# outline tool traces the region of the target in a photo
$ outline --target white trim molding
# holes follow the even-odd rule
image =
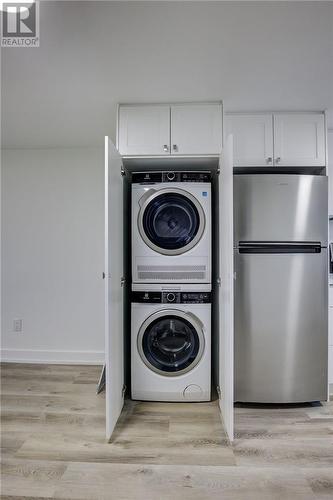
[[[46,364],[50,363],[55,364],[76,364],[99,365],[103,365],[105,362],[105,355],[104,351],[76,351],[54,350],[35,350],[5,349],[1,349],[0,354],[1,362],[30,363],[35,363]]]

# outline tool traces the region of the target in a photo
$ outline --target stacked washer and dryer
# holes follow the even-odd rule
[[[209,401],[211,397],[211,279],[212,269],[211,177],[209,172],[158,172],[137,172],[132,174],[132,277],[131,320],[131,397],[136,400],[165,401]]]

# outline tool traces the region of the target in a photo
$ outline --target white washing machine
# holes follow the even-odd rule
[[[168,289],[164,286],[152,285],[148,290],[141,285],[136,285],[132,291],[131,322],[131,390],[132,399],[138,400],[161,401],[209,401],[211,397],[211,297],[210,286],[181,285]]]
[[[132,283],[211,283],[211,277],[211,174],[207,172],[169,172],[153,172],[133,173],[132,182]]]

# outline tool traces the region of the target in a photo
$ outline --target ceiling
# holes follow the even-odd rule
[[[227,110],[329,110],[329,126],[333,128],[333,2],[137,2],[41,2],[40,15],[40,48],[2,48],[2,146],[15,148],[95,146],[102,145],[105,134],[115,137],[116,117],[116,103],[121,102],[142,102],[208,100],[223,99]]]

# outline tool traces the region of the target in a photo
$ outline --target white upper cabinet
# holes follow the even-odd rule
[[[234,166],[273,166],[273,119],[272,114],[235,114],[227,116],[226,124],[227,134],[233,134],[234,152]]]
[[[323,113],[265,113],[245,114],[227,114],[226,123],[227,133],[232,133],[234,141],[234,167],[241,167],[254,166],[299,167],[326,166],[325,117]]]
[[[129,106],[125,105],[119,107],[118,126],[118,149],[121,155],[126,156],[137,155],[141,156],[160,155],[170,155],[170,105],[137,105]]]
[[[287,113],[285,114],[278,114],[274,115],[274,161],[277,166],[325,166],[325,124],[324,115],[319,113]]]
[[[122,156],[152,156],[203,155],[219,155],[222,148],[222,103],[196,103],[194,104],[135,105],[120,105],[118,117],[118,150]]]
[[[220,155],[222,148],[222,104],[195,104],[171,105],[171,155]]]

